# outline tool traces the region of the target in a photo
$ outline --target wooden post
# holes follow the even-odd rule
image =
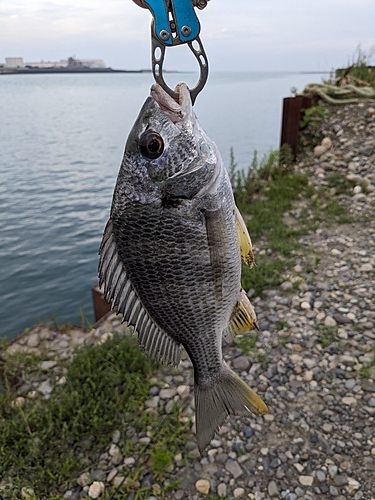
[[[311,107],[312,103],[312,96],[298,96],[294,97],[283,98],[283,113],[282,122],[281,141],[280,145],[288,144],[291,148],[295,160],[298,150],[299,128],[299,123],[301,118],[302,110]]]
[[[97,285],[92,286],[92,292],[94,312],[95,318],[96,323],[111,310],[111,306],[108,303],[104,298],[103,294],[99,287],[99,284],[95,284]]]

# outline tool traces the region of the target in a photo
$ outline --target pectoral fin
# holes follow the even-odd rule
[[[240,212],[237,207],[235,207],[236,211],[235,215],[236,219],[238,239],[240,248],[241,256],[246,265],[252,268],[255,262],[252,251],[252,245],[250,236],[245,223]]]
[[[236,334],[244,333],[255,328],[255,329],[259,330],[258,326],[255,312],[251,303],[246,294],[244,290],[241,289],[240,298],[236,305],[231,317],[227,328],[224,332],[224,337],[226,340],[233,339]]]

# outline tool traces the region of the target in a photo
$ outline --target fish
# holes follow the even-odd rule
[[[194,370],[195,421],[198,450],[202,453],[229,415],[249,416],[264,414],[269,410],[263,401],[224,361],[222,351],[222,338],[231,339],[235,335],[257,327],[256,315],[247,295],[241,287],[241,258],[251,268],[254,263],[251,240],[245,223],[235,203],[229,177],[216,144],[210,140],[196,117],[187,85],[181,82],[175,88],[178,98],[174,99],[157,84],[153,85],[128,137],[114,192],[110,214],[99,250],[99,279],[107,301],[138,334],[138,343],[145,354],[162,362],[178,366],[183,347],[191,360]]]

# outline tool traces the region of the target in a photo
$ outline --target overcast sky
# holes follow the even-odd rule
[[[201,38],[209,59],[211,71],[307,71],[311,70],[324,71],[343,66],[351,59],[359,42],[366,53],[375,45],[375,0],[211,0],[204,11],[197,11],[201,24]],[[119,69],[133,69],[150,68],[150,12],[140,8],[130,0],[0,0],[0,62],[4,62],[5,57],[23,57],[24,61],[59,60],[73,55],[79,58],[102,58],[108,66]],[[175,47],[167,50],[166,69],[195,70],[194,58],[184,47]]]

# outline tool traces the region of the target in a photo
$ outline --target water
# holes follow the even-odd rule
[[[97,280],[98,249],[105,224],[108,218],[112,195],[127,136],[152,83],[151,74],[55,74],[51,75],[7,75],[0,78],[0,336],[11,338],[37,322],[55,318],[59,322],[69,321],[81,325],[81,312],[93,323],[91,287]],[[205,90],[197,99],[195,109],[201,123],[211,138],[217,143],[225,161],[229,159],[230,147],[234,148],[236,160],[240,168],[249,165],[255,149],[261,153],[279,146],[282,98],[289,95],[292,85],[301,90],[307,82],[321,81],[320,75],[268,73],[211,74]],[[192,86],[195,82],[195,75],[167,75],[170,86],[182,79]]]

